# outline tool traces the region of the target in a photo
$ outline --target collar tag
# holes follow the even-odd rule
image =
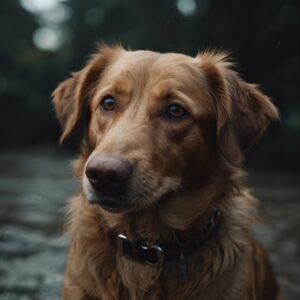
[[[183,250],[181,250],[180,255],[179,272],[179,276],[182,281],[186,281],[188,278],[188,266],[184,256]]]

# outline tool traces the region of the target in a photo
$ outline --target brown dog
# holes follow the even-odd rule
[[[252,230],[257,218],[256,201],[243,187],[239,180],[242,152],[258,140],[270,122],[278,118],[278,112],[269,99],[254,85],[246,83],[232,69],[225,55],[207,52],[198,54],[196,58],[174,53],[163,54],[147,51],[126,51],[120,47],[102,47],[85,68],[60,84],[54,93],[54,102],[57,116],[63,128],[62,141],[69,137],[85,114],[86,136],[83,143],[82,154],[75,164],[75,171],[82,183],[82,193],[69,201],[68,230],[70,238],[70,249],[64,284],[63,299],[74,300],[100,299],[104,300],[123,299],[142,299],[269,300],[282,299],[264,250],[255,239]]]

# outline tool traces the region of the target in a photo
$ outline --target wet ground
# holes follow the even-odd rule
[[[70,156],[48,151],[36,151],[32,153],[10,153],[0,154],[0,300],[54,300],[59,299],[66,257],[67,241],[62,235],[62,217],[65,200],[76,188],[76,184],[71,178],[69,164]],[[288,295],[290,300],[300,300],[300,174],[268,174],[254,173],[248,180],[255,193],[261,200],[264,221],[257,230],[258,236],[268,248],[272,262],[280,283]]]

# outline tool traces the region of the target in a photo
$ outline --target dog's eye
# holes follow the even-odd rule
[[[109,111],[113,111],[115,108],[116,101],[114,97],[109,95],[104,97],[100,104],[102,110],[106,112]]]
[[[167,109],[166,113],[168,118],[175,119],[179,119],[187,115],[187,111],[181,106],[180,105],[175,103],[171,103],[167,108]]]

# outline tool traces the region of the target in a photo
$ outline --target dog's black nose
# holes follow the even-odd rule
[[[95,190],[107,194],[116,194],[125,191],[128,181],[130,180],[133,168],[132,163],[128,160],[122,157],[101,155],[97,155],[88,162],[86,169],[86,175],[90,183]]]

